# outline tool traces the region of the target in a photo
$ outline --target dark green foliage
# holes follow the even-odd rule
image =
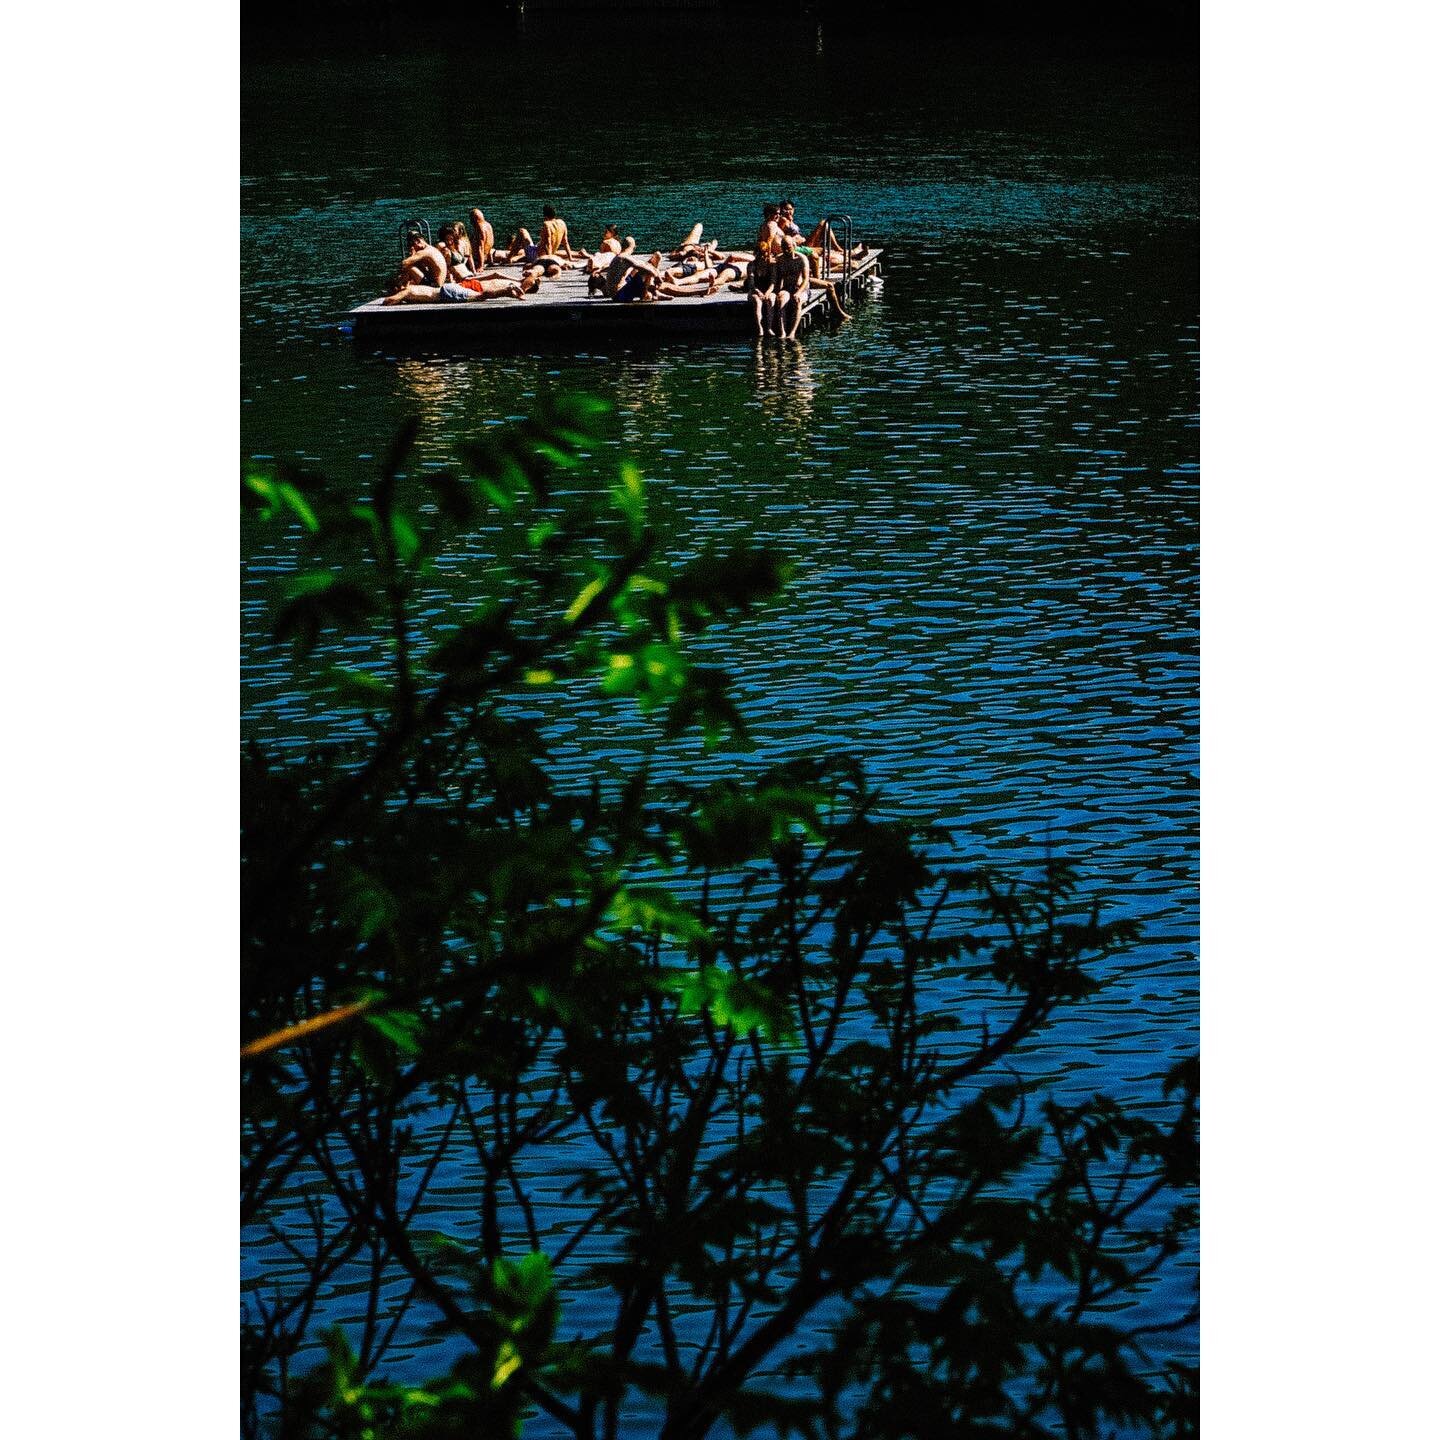
[[[303,566],[279,597],[274,634],[325,701],[363,710],[371,738],[316,746],[300,760],[253,744],[243,758],[243,1214],[252,1236],[285,1252],[285,1279],[249,1290],[243,1353],[246,1432],[296,1436],[516,1436],[538,1410],[575,1436],[749,1434],[866,1438],[1193,1433],[1194,1376],[1152,1360],[1121,1303],[1174,1262],[1194,1221],[1196,1074],[1181,1064],[1143,1117],[1100,1097],[1075,1106],[1035,1097],[1008,1062],[1061,1006],[1084,1000],[1131,933],[1076,903],[1075,878],[1056,864],[1031,885],[946,868],[947,837],[883,818],[853,763],[803,758],[702,786],[609,779],[559,786],[538,723],[516,717],[515,700],[573,687],[656,714],[657,743],[744,739],[722,671],[695,662],[689,641],[771,599],[785,576],[776,557],[741,549],[664,567],[637,472],[625,465],[599,505],[556,505],[553,474],[586,463],[604,408],[559,396],[521,426],[491,431],[452,473],[409,474],[413,429],[401,435],[366,501],[309,475],[247,474],[243,491],[256,519],[298,526]],[[500,513],[514,529],[512,560],[477,577],[475,609],[462,624],[431,634],[414,619],[434,558],[483,516]],[[386,1378],[395,1337],[427,1319],[446,1337],[450,1369],[421,1386]],[[424,1219],[437,1174],[473,1176],[462,1224],[439,1234]],[[374,666],[337,668],[326,652],[335,635],[371,635]],[[565,1302],[608,1296],[608,1320],[581,1334]]]

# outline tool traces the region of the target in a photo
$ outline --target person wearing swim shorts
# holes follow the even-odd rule
[[[776,334],[791,340],[796,337],[810,281],[810,262],[806,255],[800,254],[794,237],[787,233],[782,240],[781,254],[774,266],[775,298],[773,304],[773,315]],[[786,327],[786,312],[792,312],[788,331]]]
[[[411,284],[385,297],[381,303],[388,305],[407,303],[469,303],[502,296],[521,300],[527,292],[521,283],[492,273],[456,281],[447,281],[438,286]]]
[[[758,252],[751,265],[746,282],[750,292],[757,336],[764,336],[772,333],[771,326],[775,296],[775,265],[767,248]]]

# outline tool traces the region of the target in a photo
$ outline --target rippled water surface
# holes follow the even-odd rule
[[[560,380],[596,390],[618,406],[616,449],[637,458],[681,547],[742,535],[781,547],[798,565],[790,599],[734,634],[725,650],[763,758],[800,744],[861,755],[893,807],[947,824],[969,858],[1022,867],[1051,848],[1077,863],[1088,887],[1142,922],[1144,937],[1104,992],[1052,1032],[1031,1063],[1076,1087],[1142,1095],[1194,1039],[1196,958],[1198,401],[1197,170],[1194,77],[1151,62],[997,62],[946,47],[923,59],[842,48],[801,29],[764,59],[732,39],[643,51],[596,41],[577,52],[542,34],[498,49],[351,61],[250,60],[243,80],[242,439],[247,455],[305,459],[360,485],[401,417],[422,416],[421,463],[440,464],[476,426],[522,412],[539,385]],[[761,201],[793,196],[802,221],[829,210],[851,213],[863,238],[886,248],[884,279],[852,323],[787,347],[743,341],[529,353],[389,356],[357,353],[337,323],[348,307],[376,293],[404,217],[456,218],[478,202],[503,234],[553,201],[586,245],[613,218],[645,248],[674,240],[697,218],[720,239],[749,239]],[[263,733],[304,720],[281,689],[282,666],[254,636],[280,549],[245,556],[245,723]],[[551,731],[562,768],[628,752],[640,727],[612,713],[577,709],[556,718]],[[483,536],[442,573],[437,612],[472,597],[485,559]],[[436,1192],[464,1197],[467,1176],[455,1175]]]

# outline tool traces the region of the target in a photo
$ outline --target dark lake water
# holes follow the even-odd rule
[[[800,745],[861,755],[895,810],[932,817],[954,830],[966,858],[1023,869],[1051,847],[1079,865],[1087,887],[1144,926],[1106,991],[1052,1030],[1029,1064],[1069,1088],[1142,1096],[1196,1037],[1197,912],[1198,164],[1194,73],[1149,61],[1025,61],[978,56],[953,45],[905,55],[842,45],[801,25],[762,51],[741,38],[569,44],[549,31],[486,47],[376,59],[246,59],[242,151],[242,444],[246,455],[300,459],[368,484],[372,458],[405,415],[422,417],[421,463],[439,464],[479,425],[522,412],[539,385],[566,381],[611,397],[619,412],[617,446],[636,459],[682,548],[742,534],[781,547],[798,565],[789,600],[735,633],[726,653],[763,758]],[[842,210],[886,253],[884,280],[852,323],[788,347],[747,341],[557,352],[389,357],[356,353],[339,324],[345,309],[377,293],[404,217],[456,218],[478,203],[503,235],[551,201],[588,246],[612,218],[645,247],[672,242],[698,218],[715,237],[749,241],[760,203],[793,197],[801,219]],[[302,721],[271,654],[254,638],[275,553],[245,556],[244,724],[261,733]],[[607,712],[574,709],[551,727],[562,768],[625,753],[637,729]],[[484,557],[484,536],[444,572],[436,608],[465,601]]]

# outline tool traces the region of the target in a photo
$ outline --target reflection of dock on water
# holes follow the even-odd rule
[[[356,340],[414,342],[436,338],[484,341],[603,333],[645,336],[693,335],[736,336],[754,332],[755,324],[750,295],[725,288],[710,296],[693,296],[624,303],[589,293],[586,273],[576,268],[544,281],[538,291],[521,299],[502,297],[467,303],[444,302],[383,305],[377,298],[348,312]],[[820,277],[833,283],[842,303],[847,305],[881,273],[880,250],[870,250],[843,269],[838,263]],[[799,324],[802,332],[824,317],[829,303],[825,290],[812,285],[804,300]],[[502,268],[502,273],[520,279],[521,267]]]

